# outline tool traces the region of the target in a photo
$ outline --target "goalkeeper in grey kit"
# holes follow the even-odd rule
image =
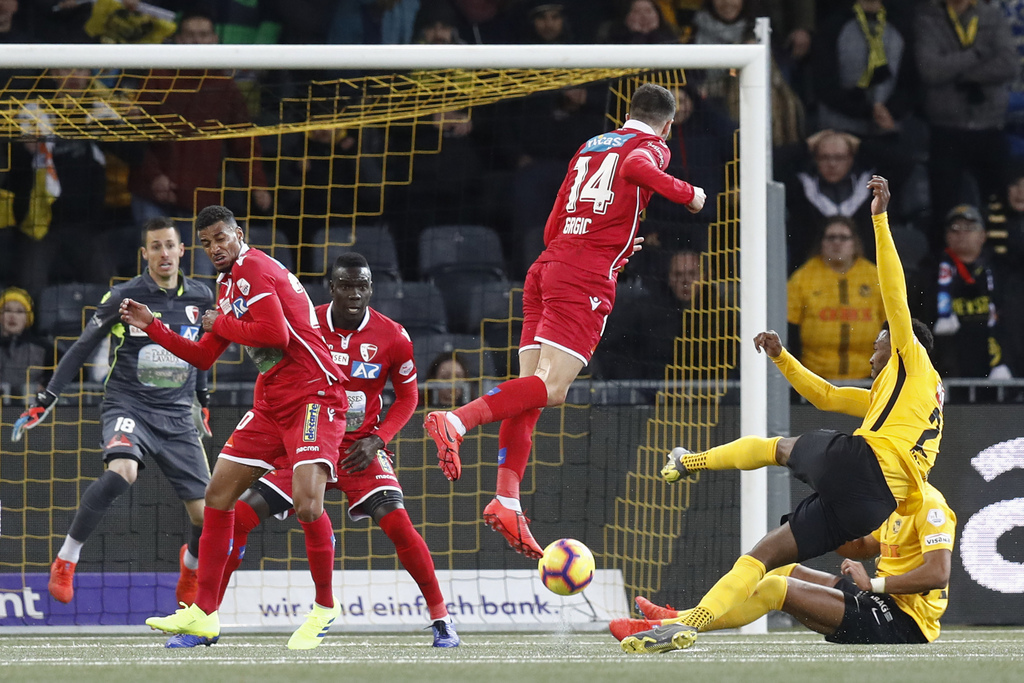
[[[129,489],[149,457],[158,465],[184,504],[192,524],[189,541],[179,552],[180,575],[176,592],[177,601],[190,604],[195,600],[198,544],[202,526],[205,489],[210,479],[209,465],[196,423],[209,437],[207,375],[153,343],[145,333],[122,323],[118,307],[128,297],[149,306],[164,323],[183,336],[197,339],[201,331],[201,315],[212,306],[212,292],[205,284],[185,277],[178,267],[184,251],[179,230],[169,218],[153,218],[143,226],[141,254],[148,267],[141,275],[110,288],[78,339],[61,360],[48,385],[14,424],[12,441],[19,441],[25,432],[46,419],[61,392],[108,334],[111,339],[109,366],[101,408],[102,442],[105,471],[85,489],[63,545],[50,568],[49,594],[64,604],[73,599],[73,577],[82,547],[114,500]],[[193,402],[198,401],[201,420],[194,419]]]

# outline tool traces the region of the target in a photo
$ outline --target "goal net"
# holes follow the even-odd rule
[[[159,207],[181,224],[188,248],[184,271],[213,285],[213,267],[192,240],[191,220],[198,209],[215,202],[233,208],[252,246],[266,250],[297,274],[316,305],[330,300],[325,281],[336,255],[354,250],[367,256],[375,277],[372,306],[406,326],[414,340],[421,390],[418,412],[391,445],[409,514],[430,548],[455,621],[479,629],[597,627],[629,611],[635,594],[684,607],[697,598],[765,529],[765,481],[759,473],[701,475],[669,487],[657,476],[667,451],[680,444],[696,450],[765,428],[765,371],[739,341],[765,325],[764,225],[767,154],[766,49],[762,46],[552,47],[94,46],[53,51],[37,46],[3,46],[0,59],[18,72],[0,93],[0,233],[46,234],[53,194],[47,192],[46,142],[91,141],[105,158],[107,209],[120,219],[82,248],[106,252],[122,265],[115,280],[141,271],[129,180],[146,154],[170,146],[218,143],[217,182],[195,187]],[[542,248],[542,226],[573,150],[589,136],[557,123],[612,129],[625,119],[631,92],[649,80],[679,92],[710,68],[732,81],[734,125],[714,143],[727,151],[720,160],[686,137],[668,142],[690,165],[718,180],[702,220],[677,227],[671,217],[648,216],[647,247],[620,278],[617,309],[654,315],[640,335],[666,334],[667,357],[641,372],[625,329],[575,385],[565,406],[544,411],[521,492],[532,530],[542,545],[565,536],[585,541],[597,557],[598,578],[583,594],[561,599],[540,586],[535,566],[482,524],[479,513],[492,496],[497,464],[497,424],[472,432],[463,444],[463,478],[452,485],[438,471],[434,449],[421,427],[425,410],[461,404],[519,372],[516,355],[525,269]],[[99,417],[105,356],[96,357],[67,389],[47,421],[13,444],[9,432],[39,378],[78,335],[98,299],[95,287],[64,283],[47,286],[37,302],[37,327],[55,340],[44,368],[29,368],[24,383],[6,388],[0,438],[0,625],[132,624],[173,609],[179,549],[187,538],[188,520],[170,485],[149,466],[110,510],[83,550],[73,602],[62,606],[46,593],[47,572],[86,487],[102,472]],[[391,541],[373,524],[348,520],[346,502],[334,491],[326,504],[337,533],[336,586],[347,628],[422,627],[427,615],[416,585],[398,564]],[[271,628],[299,623],[312,601],[302,534],[296,522],[269,519],[254,533],[220,614],[223,624]],[[214,436],[204,443],[212,460],[251,402],[255,371],[234,345],[212,370]],[[657,306],[675,253],[694,253],[698,271],[687,303]],[[247,116],[218,118],[186,109],[189,100],[208,88],[240,98]],[[459,361],[466,376],[434,376],[445,359]],[[31,190],[29,209],[18,203],[15,177]],[[569,149],[544,160],[537,155],[554,147]],[[26,153],[32,178],[24,183]]]

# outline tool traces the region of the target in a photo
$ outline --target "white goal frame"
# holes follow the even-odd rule
[[[459,45],[451,46],[415,45],[88,45],[14,44],[0,45],[0,62],[7,68],[159,68],[182,69],[382,69],[397,70],[463,68],[639,68],[652,70],[725,68],[736,69],[739,75],[739,114],[740,250],[743,255],[740,284],[740,363],[743,370],[740,393],[740,432],[745,435],[767,435],[768,383],[763,361],[748,341],[767,328],[767,185],[770,180],[770,126],[769,51],[763,35],[760,45]],[[741,551],[750,550],[767,532],[767,472],[763,469],[741,472]],[[745,628],[745,632],[765,632],[764,618]],[[759,29],[767,29],[765,20],[759,20]]]

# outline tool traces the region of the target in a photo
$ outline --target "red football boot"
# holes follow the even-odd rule
[[[62,603],[69,604],[73,597],[74,592],[73,585],[73,577],[77,563],[70,562],[57,557],[51,565],[48,587],[49,592],[53,598]]]
[[[668,606],[663,607],[655,604],[643,597],[637,596],[635,599],[636,606],[643,615],[647,619],[659,622],[665,619],[676,619],[680,616],[680,612]]]
[[[459,448],[463,439],[447,419],[444,411],[435,411],[427,414],[424,426],[428,434],[434,441],[438,449],[439,466],[449,481],[455,481],[460,478],[462,469],[459,454]]]
[[[627,637],[643,631],[649,630],[661,625],[659,621],[651,621],[646,619],[616,618],[609,623],[609,629],[614,638],[620,641]]]
[[[532,535],[528,527],[529,520],[522,512],[509,509],[502,505],[496,497],[485,507],[483,514],[484,522],[494,530],[500,532],[506,539],[512,548],[532,559],[540,559],[543,555],[543,550],[538,544]]]

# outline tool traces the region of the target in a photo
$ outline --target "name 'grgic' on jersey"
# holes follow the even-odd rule
[[[545,250],[537,261],[559,261],[569,263],[588,271],[613,277],[613,271],[620,259],[629,257],[638,229],[641,212],[647,205],[654,191],[627,180],[621,172],[622,163],[631,152],[638,150],[646,154],[657,168],[663,171],[668,165],[670,152],[664,141],[645,124],[635,121],[628,121],[622,128],[595,136],[581,146],[572,160],[545,228]]]

